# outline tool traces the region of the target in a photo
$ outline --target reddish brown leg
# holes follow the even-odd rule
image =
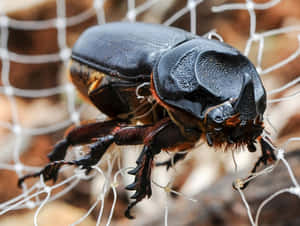
[[[153,161],[154,155],[160,152],[160,149],[156,149],[152,148],[149,146],[144,146],[144,147],[137,161],[136,160],[137,165],[136,168],[128,172],[129,174],[134,175],[135,175],[135,179],[133,183],[127,186],[126,187],[127,190],[135,190],[135,192],[131,197],[131,199],[135,199],[135,201],[129,204],[129,205],[125,212],[125,216],[130,219],[131,219],[135,218],[130,214],[131,207],[132,208],[139,202],[146,197],[150,198],[152,194],[151,183],[151,170],[153,165]]]
[[[36,177],[38,177],[42,174],[45,181],[52,180],[55,182],[57,180],[59,169],[64,165],[74,165],[82,167],[84,169],[86,169],[86,173],[87,173],[91,170],[91,166],[95,165],[101,158],[109,146],[109,145],[113,143],[114,139],[113,135],[108,135],[97,139],[97,141],[90,146],[90,152],[86,155],[81,158],[82,159],[70,161],[60,160],[53,161],[48,164],[40,171],[36,173],[30,174],[28,174],[22,177],[18,180],[18,186],[20,187],[25,180],[29,178]]]
[[[52,152],[48,154],[48,157],[51,162],[56,161],[62,160],[65,158],[66,152],[69,146],[73,146],[83,144],[91,143],[95,141],[95,139],[106,135],[111,133],[121,122],[115,120],[111,120],[109,121],[101,122],[97,122],[85,124],[73,128],[66,134],[65,138],[56,144]]]
[[[109,122],[90,124],[81,126],[73,129],[69,132],[64,141],[60,142],[57,147],[73,145],[94,142],[90,147],[90,152],[79,160],[69,161],[60,160],[65,154],[66,149],[62,147],[63,154],[59,153],[60,148],[55,149],[50,156],[51,159],[59,159],[48,164],[39,172],[27,175],[19,179],[19,186],[23,183],[25,179],[42,175],[45,180],[56,180],[58,173],[60,167],[64,165],[75,165],[85,169],[87,173],[90,171],[92,166],[98,163],[110,144],[115,143],[118,145],[129,145],[144,144],[144,148],[137,161],[137,167],[128,173],[135,175],[134,183],[128,186],[127,189],[136,191],[132,198],[136,200],[129,205],[125,213],[128,218],[133,218],[130,214],[130,209],[145,197],[150,197],[152,193],[151,190],[151,171],[153,164],[153,158],[162,149],[173,148],[187,141],[187,138],[182,135],[179,128],[168,118],[165,118],[154,125],[136,126],[128,126],[128,125],[111,121]],[[195,140],[187,142],[191,143],[195,142]],[[62,144],[67,143],[66,145]]]
[[[251,174],[254,174],[259,166],[263,163],[265,165],[267,165],[268,161],[271,162],[276,161],[277,159],[275,153],[274,154],[275,149],[272,147],[271,142],[268,138],[260,137],[258,140],[261,146],[262,154],[259,158],[254,165],[254,166],[251,171]],[[249,182],[245,182],[241,188],[242,189],[244,189],[248,186]],[[251,175],[247,178],[247,179],[251,177]]]
[[[267,165],[268,161],[271,162],[277,160],[277,159],[274,153],[275,150],[274,149],[269,143],[272,143],[266,139],[262,137],[259,141],[261,146],[262,154],[262,156],[258,159],[253,168],[251,172],[251,173],[255,173],[260,164],[263,163],[265,165]]]
[[[135,175],[135,179],[133,183],[127,186],[126,189],[136,191],[132,197],[130,198],[135,200],[128,207],[125,213],[125,216],[130,219],[135,218],[130,214],[130,210],[139,202],[147,196],[148,198],[152,195],[151,184],[151,171],[153,164],[153,159],[155,155],[159,153],[161,149],[165,149],[177,147],[184,143],[189,143],[189,146],[192,146],[201,135],[195,132],[193,138],[197,138],[190,141],[184,136],[182,134],[179,127],[176,126],[170,119],[162,123],[160,122],[153,126],[144,140],[144,147],[137,161],[136,160],[137,165],[135,169],[129,171],[129,174]]]
[[[115,121],[108,121],[106,122],[100,122],[82,125],[74,128],[68,133],[65,139],[59,142],[49,156],[51,162],[45,166],[42,170],[36,173],[26,175],[19,179],[18,183],[19,187],[26,179],[43,175],[44,181],[51,180],[56,181],[59,170],[63,165],[74,165],[82,167],[88,173],[93,165],[97,164],[109,146],[114,142],[118,144],[142,144],[147,129],[152,126],[129,126],[126,124]],[[89,143],[94,142],[90,146],[90,152],[78,160],[68,161],[63,160],[65,156],[67,149],[70,145],[76,145]]]

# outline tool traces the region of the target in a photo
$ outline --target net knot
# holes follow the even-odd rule
[[[4,15],[0,17],[0,26],[3,27],[8,27],[9,23],[9,18],[6,16]]]
[[[96,10],[98,10],[102,8],[103,6],[103,0],[94,0],[94,5],[93,5]]]
[[[255,5],[254,4],[254,3],[249,1],[249,2],[246,3],[246,5],[247,9],[252,10],[253,10]]]
[[[7,49],[1,48],[0,51],[0,55],[1,59],[5,60],[9,58],[9,54]]]
[[[129,10],[126,16],[130,21],[134,21],[136,17],[136,12],[134,10],[130,10],[130,12]]]
[[[278,160],[279,159],[283,159],[284,157],[284,150],[283,149],[279,149],[277,155]]]
[[[25,204],[27,208],[32,209],[36,207],[36,206],[35,202],[31,201],[27,201],[26,204]]]
[[[300,197],[300,187],[292,187],[288,189],[288,193],[289,191],[290,193],[295,195],[299,197]]]

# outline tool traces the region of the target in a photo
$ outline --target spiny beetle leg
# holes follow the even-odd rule
[[[268,137],[261,137],[261,139],[259,140],[263,154],[264,155],[266,156],[266,159],[264,163],[266,165],[268,160],[269,162],[270,160],[270,162],[278,160],[277,159],[277,158],[274,152],[275,151],[275,147],[273,145],[271,141]]]
[[[90,150],[89,153],[82,157],[81,159],[74,161],[75,165],[78,166],[82,167],[82,169],[86,169],[86,174],[88,174],[91,170],[93,165],[96,165],[100,160],[108,148],[114,141],[114,136],[112,135],[107,135],[107,136],[99,138],[95,143],[90,146]]]
[[[50,180],[56,181],[60,167],[63,165],[75,165],[86,169],[86,173],[88,174],[93,166],[99,161],[109,146],[114,142],[119,145],[136,144],[142,144],[143,140],[147,133],[147,129],[152,127],[152,125],[144,126],[129,126],[123,122],[111,121],[99,122],[81,125],[81,126],[73,128],[67,134],[66,138],[57,144],[53,155],[50,156],[55,159],[64,157],[66,149],[69,145],[75,145],[95,142],[90,147],[90,151],[84,156],[81,159],[72,161],[57,160],[53,161],[47,165],[40,171],[36,173],[26,175],[19,179],[18,183],[19,187],[26,179],[36,177],[43,176],[45,181]],[[63,154],[60,153],[61,150]]]
[[[247,181],[257,170],[257,169],[261,164],[262,163],[265,165],[267,165],[269,160],[269,162],[273,162],[277,160],[275,153],[274,154],[275,149],[272,145],[271,141],[266,137],[259,137],[259,139],[258,140],[261,146],[262,154],[256,162],[253,167],[251,171],[251,175],[246,178]],[[240,189],[244,189],[249,185],[250,181],[244,183],[242,187],[240,187]]]
[[[42,170],[36,173],[32,174],[28,174],[24,176],[18,180],[18,186],[20,187],[25,180],[29,178],[40,177],[38,176],[42,175],[45,181],[52,180],[56,182],[58,175],[59,169],[64,165],[74,165],[79,166],[86,170],[87,175],[90,171],[92,166],[96,164],[101,158],[109,146],[109,145],[113,143],[114,139],[114,135],[107,135],[109,136],[102,137],[98,139],[95,143],[91,145],[89,153],[88,153],[80,159],[79,160],[69,161],[60,160],[51,162],[45,166]]]
[[[179,161],[182,160],[186,157],[187,153],[188,152],[177,152],[173,157],[165,161],[156,163],[155,166],[166,166],[167,170],[174,165]]]
[[[187,146],[192,147],[197,140],[187,140],[188,138],[182,134],[180,128],[176,125],[169,119],[165,120],[162,120],[154,125],[154,126],[148,129],[148,133],[144,140],[144,146],[143,150],[138,158],[136,162],[137,164],[136,168],[127,173],[135,175],[135,179],[134,182],[126,187],[129,190],[136,190],[135,194],[131,198],[136,200],[134,202],[130,203],[125,213],[125,216],[130,219],[134,218],[130,213],[131,209],[140,201],[147,196],[148,198],[152,195],[151,186],[151,171],[153,164],[153,159],[155,155],[159,153],[161,149],[173,149],[177,148],[180,150],[185,150],[182,148]],[[199,136],[199,134],[196,135]]]
[[[130,219],[131,219],[135,218],[130,214],[130,210],[140,201],[147,196],[149,198],[150,198],[152,194],[151,185],[151,171],[153,163],[153,158],[154,156],[152,151],[154,151],[148,146],[144,146],[143,150],[140,155],[137,162],[137,166],[131,173],[131,175],[133,171],[135,174],[135,178],[134,182],[126,187],[127,190],[135,190],[135,192],[131,197],[131,199],[135,199],[135,201],[129,204],[129,205],[125,212],[125,216]]]
[[[56,182],[58,175],[59,170],[61,166],[66,165],[72,165],[76,164],[72,161],[67,161],[61,160],[59,161],[55,161],[48,164],[40,171],[36,173],[30,174],[28,174],[22,177],[18,180],[18,185],[20,188],[22,184],[26,179],[31,178],[39,177],[41,174],[43,177],[44,181],[53,180],[53,182]]]
[[[48,154],[48,157],[51,162],[55,161],[62,160],[65,158],[66,152],[69,146],[74,145],[72,146],[78,145],[85,144],[93,142],[94,139],[104,136],[111,133],[121,122],[114,120],[109,120],[111,121],[99,122],[92,122],[80,125],[81,126],[70,128],[66,135],[64,139],[57,143],[54,147],[53,151]]]

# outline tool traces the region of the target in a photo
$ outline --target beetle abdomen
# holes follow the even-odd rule
[[[134,118],[143,115],[151,109],[151,104],[147,101],[140,102],[136,95],[136,88],[139,83],[130,82],[116,77],[105,74],[73,60],[70,65],[70,70],[69,78],[76,87],[82,97],[90,102],[102,112],[108,116],[114,118],[120,118],[125,119]],[[149,89],[141,89],[139,94],[147,96],[150,95]],[[143,117],[139,119],[151,121],[151,117],[149,118]]]

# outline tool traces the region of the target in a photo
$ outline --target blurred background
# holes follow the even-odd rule
[[[253,11],[251,26],[249,13],[247,9],[216,12],[213,7],[228,3],[239,3],[245,5],[246,0],[211,0],[197,1],[175,0],[137,1],[113,0],[26,0],[0,0],[0,25],[1,29],[0,64],[1,75],[0,88],[0,225],[34,225],[33,221],[37,208],[29,209],[21,204],[12,207],[9,201],[24,193],[37,181],[29,180],[24,191],[17,187],[18,176],[37,170],[48,162],[47,154],[55,143],[62,138],[65,130],[73,124],[78,124],[80,120],[95,119],[104,120],[105,116],[78,98],[74,89],[67,79],[68,59],[72,46],[83,31],[92,25],[124,20],[163,23],[190,31],[200,35],[215,32],[231,45],[244,52],[251,35],[251,27],[256,26],[255,31],[259,33],[287,27],[287,32],[263,37],[253,41],[247,55],[262,73],[262,79],[269,94],[266,126],[276,146],[281,147],[291,138],[295,139],[300,137],[300,100],[299,96],[300,84],[299,42],[300,26],[300,1],[290,0],[273,1],[257,0],[252,2],[267,7]],[[241,151],[235,154],[238,168],[236,173],[231,152],[216,151],[201,143],[185,159],[168,172],[163,168],[154,169],[153,181],[162,186],[168,186],[184,195],[173,195],[153,183],[153,196],[137,205],[133,211],[137,219],[132,221],[125,218],[123,213],[129,202],[128,194],[123,188],[134,179],[126,174],[119,177],[117,189],[117,201],[113,213],[111,225],[164,225],[168,215],[168,225],[251,225],[244,205],[238,192],[233,189],[231,185],[236,178],[246,177],[260,153]],[[66,190],[67,183],[51,191],[51,195],[64,191],[68,191],[61,197],[45,204],[38,216],[38,225],[71,225],[87,213],[88,217],[78,225],[96,225],[101,207],[101,202],[88,214],[88,211],[101,193],[106,194],[101,225],[105,225],[109,217],[114,199],[112,190],[103,193],[102,189],[107,179],[97,174],[93,179],[80,180],[72,190]],[[245,194],[253,214],[255,214],[261,202],[280,189],[293,186],[287,170],[281,162],[272,173],[259,177],[246,189]],[[290,194],[284,194],[277,197],[264,207],[259,220],[260,225],[300,225],[300,199]],[[114,147],[101,166],[103,170],[113,175],[121,168],[135,165],[135,160],[140,148],[124,147]],[[300,178],[300,142],[292,142],[284,146],[286,157],[297,178]],[[59,181],[64,181],[75,173],[71,170],[65,170],[61,173]],[[72,150],[69,157],[74,159],[86,150],[84,148]],[[43,193],[32,201],[41,203],[47,197]],[[283,88],[292,81],[295,81],[291,87],[277,92],[277,88]],[[171,156],[165,153],[159,156],[158,161]],[[263,43],[263,55],[258,56]]]

